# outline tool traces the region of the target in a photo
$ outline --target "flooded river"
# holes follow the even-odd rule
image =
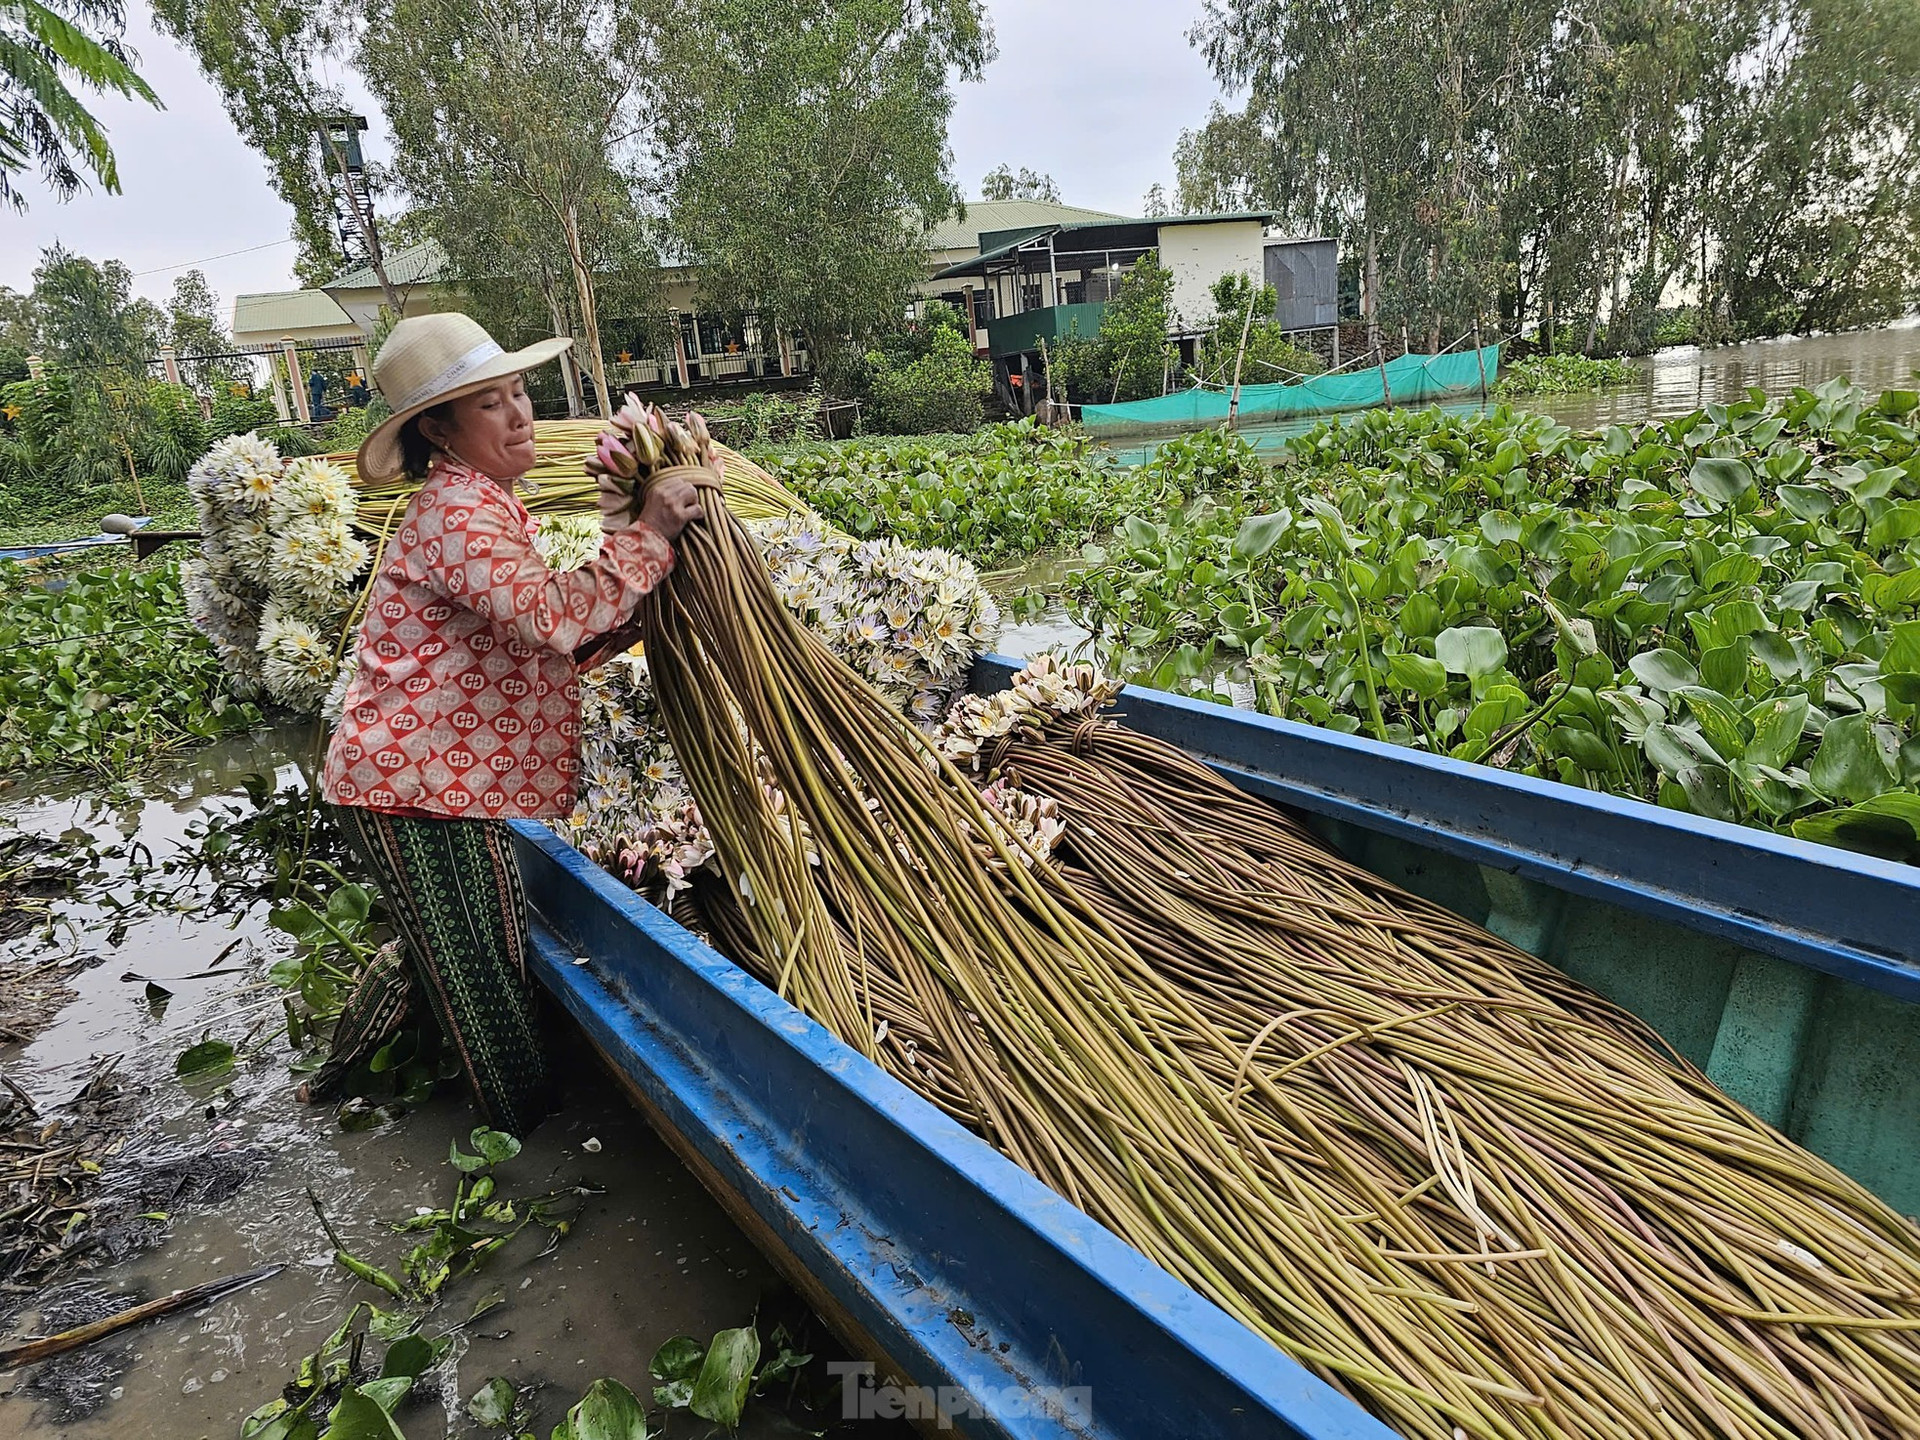
[[[379,1130],[345,1133],[329,1108],[295,1103],[284,1039],[215,1086],[188,1087],[174,1076],[175,1057],[205,1033],[237,1041],[281,1005],[264,972],[287,945],[259,904],[137,919],[118,928],[102,906],[66,904],[50,947],[34,934],[10,942],[3,963],[23,966],[61,957],[72,997],[29,1044],[0,1049],[6,1073],[49,1119],[113,1056],[112,1078],[128,1096],[133,1129],[102,1171],[103,1194],[130,1187],[150,1213],[117,1262],[67,1275],[44,1295],[0,1295],[0,1340],[55,1331],[175,1290],[275,1262],[287,1266],[277,1277],[198,1312],[159,1320],[63,1358],[0,1376],[0,1438],[227,1440],[250,1412],[274,1398],[356,1301],[386,1299],[339,1270],[304,1192],[311,1186],[351,1250],[393,1269],[411,1241],[391,1228],[421,1208],[447,1205],[457,1177],[446,1154],[477,1123],[464,1099],[446,1086],[424,1107]],[[424,1328],[435,1334],[463,1320],[486,1295],[505,1300],[465,1331],[395,1416],[411,1438],[482,1434],[465,1415],[466,1399],[496,1374],[531,1392],[532,1430],[544,1437],[594,1378],[611,1375],[648,1397],[647,1359],[672,1335],[699,1338],[776,1312],[803,1333],[822,1364],[842,1353],[600,1070],[580,1064],[567,1078],[567,1102],[497,1174],[502,1193],[534,1194],[580,1183],[596,1190],[569,1236],[543,1254],[544,1233],[531,1231],[450,1292]],[[78,847],[135,839],[162,857],[251,771],[297,780],[288,756],[310,741],[305,728],[271,731],[208,747],[133,786],[118,805],[97,801],[98,782],[21,783],[0,792],[0,834],[23,830]],[[750,1403],[744,1435],[806,1434],[775,1400]],[[705,1435],[707,1424],[676,1411],[665,1434]],[[171,994],[156,1004],[148,980]],[[861,1433],[905,1430],[868,1423]]]

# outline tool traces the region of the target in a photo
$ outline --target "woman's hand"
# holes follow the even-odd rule
[[[655,482],[648,490],[639,520],[652,528],[670,543],[677,539],[687,524],[702,517],[703,513],[694,484],[676,476],[669,476]]]

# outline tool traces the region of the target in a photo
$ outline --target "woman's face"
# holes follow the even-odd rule
[[[525,392],[523,377],[517,375],[450,401],[447,418],[423,416],[420,427],[425,439],[495,479],[518,479],[533,467],[536,458],[531,403]]]

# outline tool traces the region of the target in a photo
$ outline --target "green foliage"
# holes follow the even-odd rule
[[[30,584],[0,588],[0,653],[8,657],[0,672],[0,775],[30,768],[73,768],[119,777],[191,743],[250,728],[261,721],[257,708],[232,696],[217,656],[187,621],[177,566],[83,572],[57,589]],[[15,568],[0,561],[0,572]]]
[[[1920,100],[1920,31],[1905,0],[1803,0],[1764,9],[1682,0],[1650,8],[1615,0],[1582,0],[1566,8],[1535,2],[1462,16],[1397,0],[1341,0],[1322,6],[1227,0],[1208,7],[1194,37],[1223,88],[1247,99],[1183,136],[1176,153],[1182,206],[1198,211],[1272,207],[1295,233],[1338,234],[1377,334],[1392,338],[1405,323],[1421,349],[1453,340],[1493,313],[1508,332],[1539,321],[1552,348],[1640,353],[1659,341],[1659,300],[1679,280],[1702,296],[1691,340],[1885,324],[1916,299],[1912,257],[1920,247],[1920,175],[1906,154]]]
[[[92,174],[107,194],[120,193],[117,166],[104,129],[76,95],[75,88],[161,104],[152,90],[133,70],[119,38],[124,17],[119,5],[92,0],[0,0],[0,203],[24,211],[26,203],[15,178],[30,166],[37,167],[43,183],[62,201],[69,198],[86,184],[83,170]]]
[[[1597,389],[1631,385],[1641,380],[1642,372],[1630,362],[1619,359],[1592,359],[1568,354],[1534,355],[1508,366],[1493,391],[1501,398],[1568,394]]]
[[[1278,299],[1272,286],[1262,285],[1256,290],[1246,273],[1221,275],[1210,288],[1215,314],[1197,349],[1195,370],[1208,385],[1218,388],[1232,386],[1237,354],[1240,358],[1240,380],[1243,385],[1285,383],[1325,369],[1316,355],[1289,342],[1274,316]],[[1247,337],[1243,356],[1239,354],[1243,324]]]
[[[763,1343],[755,1325],[719,1331],[705,1347],[690,1336],[673,1336],[656,1351],[649,1365],[655,1403],[669,1410],[687,1410],[697,1417],[732,1429],[739,1424],[750,1398],[767,1390],[776,1380],[794,1381],[814,1357],[809,1353],[797,1353],[795,1340],[783,1324],[774,1326],[766,1346],[774,1351],[773,1357],[762,1366]]]
[[[1159,264],[1157,254],[1149,251],[1122,278],[1117,295],[1107,302],[1095,337],[1083,337],[1075,329],[1054,348],[1051,356],[1055,378],[1054,397],[1077,403],[1106,403],[1160,395],[1179,360],[1167,338],[1172,326],[1172,272]]]
[[[670,230],[681,251],[699,257],[702,304],[722,314],[750,314],[804,336],[817,368],[825,373],[849,336],[859,354],[869,340],[894,329],[923,270],[923,234],[961,201],[948,172],[947,129],[955,80],[977,79],[993,54],[990,30],[977,0],[840,4],[819,0],[687,0],[658,7],[645,63],[634,67],[647,91]]]
[[[301,254],[295,270],[304,285],[322,285],[343,269],[326,160],[317,132],[318,117],[352,110],[343,91],[319,78],[344,58],[354,24],[365,14],[322,5],[286,6],[267,0],[155,0],[153,14],[156,27],[196,57],[242,140],[267,160],[270,184],[291,209]]]
[[[502,343],[523,343],[538,336],[569,332],[583,337],[577,353],[604,394],[608,331],[615,319],[635,321],[657,339],[665,334],[664,304],[653,238],[637,210],[634,135],[642,127],[635,100],[644,22],[637,8],[604,3],[554,7],[518,0],[371,0],[358,63],[394,128],[396,173],[414,200],[413,221],[439,244]],[[389,43],[396,33],[409,37],[405,47]]]
[[[909,347],[907,357],[881,350],[871,350],[864,356],[863,425],[871,433],[902,435],[973,432],[981,424],[991,384],[989,364],[975,354],[971,342],[956,325],[935,320],[921,322],[920,344]]]
[[[800,452],[780,465],[780,479],[825,517],[856,536],[887,535],[911,546],[952,548],[981,566],[1005,562],[1048,546],[1071,542],[1108,528],[1129,506],[1128,474],[1093,458],[1087,438],[1038,426],[1030,418],[944,441],[859,441]]]
[[[1875,399],[1837,381],[1769,403],[1761,394],[1668,421],[1581,437],[1541,415],[1374,412],[1296,438],[1269,479],[1230,461],[1237,436],[1187,448],[1195,481],[1178,484],[1183,455],[1164,460],[1162,484],[1185,500],[1166,513],[1130,518],[1071,583],[1073,607],[1128,677],[1167,688],[1208,692],[1223,670],[1247,680],[1265,711],[1734,821],[1920,854],[1920,805],[1895,799],[1920,787],[1920,393],[1897,390]]]

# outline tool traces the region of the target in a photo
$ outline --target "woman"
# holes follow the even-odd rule
[[[545,1114],[547,1081],[525,961],[526,915],[504,820],[569,814],[579,778],[580,691],[573,657],[626,622],[642,596],[660,584],[673,566],[672,542],[701,511],[692,485],[670,476],[652,486],[636,519],[626,496],[601,480],[602,551],[593,564],[572,573],[549,570],[533,544],[535,524],[513,490],[535,461],[532,419],[521,373],[558,356],[571,342],[555,338],[508,354],[470,317],[446,313],[399,321],[374,364],[374,381],[394,412],[359,449],[359,473],[373,482],[408,474],[423,481],[400,520],[373,580],[359,636],[357,665],[328,754],[322,789],[376,873],[406,949],[375,960],[336,1026],[332,1054],[309,1091],[325,1094],[397,1030],[414,992],[425,995],[490,1125],[521,1135]]]

